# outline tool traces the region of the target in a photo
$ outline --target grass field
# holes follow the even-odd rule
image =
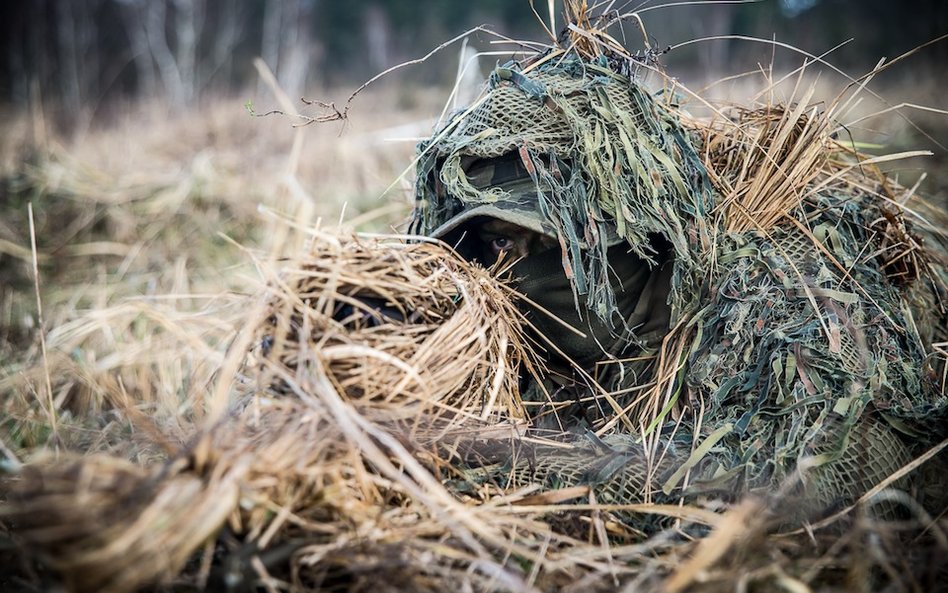
[[[73,451],[110,453],[142,463],[165,458],[168,450],[184,445],[205,417],[222,405],[221,377],[228,369],[228,349],[248,315],[248,299],[273,279],[278,260],[301,252],[310,226],[380,232],[398,230],[411,209],[414,141],[430,132],[448,90],[371,87],[357,97],[347,126],[338,122],[293,127],[299,120],[287,115],[251,116],[244,97],[218,99],[186,112],[172,112],[158,104],[134,104],[121,109],[73,138],[63,138],[40,113],[8,113],[0,119],[0,464],[12,470],[31,458]],[[883,153],[920,148],[936,150],[931,169],[918,158],[900,165],[899,182],[911,187],[923,167],[929,171],[921,186],[942,208],[948,199],[946,152],[932,143],[946,139],[948,115],[910,107],[904,110],[921,128],[921,132],[892,112],[852,125],[853,139]],[[890,101],[941,101],[937,81],[916,83],[913,96]],[[754,82],[719,85],[732,100],[745,101],[754,94]],[[310,96],[345,103],[346,89],[314,91]],[[252,104],[258,114],[283,105],[268,94]],[[828,98],[837,86],[821,79],[821,93]],[[789,590],[802,591],[794,579],[777,577]],[[866,114],[888,109],[883,103],[859,108]],[[747,518],[755,509],[741,506],[737,516]]]

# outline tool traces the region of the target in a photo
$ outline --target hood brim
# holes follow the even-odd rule
[[[506,208],[493,204],[481,204],[458,214],[436,228],[429,235],[433,237],[448,242],[447,239],[461,227],[467,223],[479,218],[491,218],[508,222],[552,238],[559,238],[552,226],[537,218],[536,213],[513,208]],[[622,243],[623,239],[611,228],[605,243],[609,247]],[[583,249],[588,245],[582,244]]]

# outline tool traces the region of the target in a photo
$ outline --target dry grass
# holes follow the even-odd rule
[[[131,442],[123,434],[83,443],[80,428],[63,419],[53,440],[87,454],[38,457],[7,483],[9,499],[3,511],[21,542],[38,551],[47,564],[66,574],[66,584],[78,591],[130,591],[155,580],[166,581],[188,567],[183,578],[198,585],[212,579],[211,547],[204,548],[204,559],[185,566],[211,534],[231,531],[250,556],[219,541],[216,554],[238,554],[238,580],[269,582],[273,587],[312,590],[324,586],[350,588],[368,577],[386,579],[392,590],[460,586],[528,590],[575,582],[586,573],[600,581],[614,551],[593,545],[589,558],[567,552],[585,544],[552,529],[542,517],[557,508],[551,500],[502,491],[488,481],[459,498],[443,484],[471,480],[457,469],[456,458],[475,443],[496,442],[508,449],[522,419],[515,376],[506,365],[529,360],[509,294],[482,269],[470,266],[440,246],[360,240],[348,243],[318,232],[311,252],[263,275],[273,279],[258,314],[244,303],[240,322],[256,347],[248,359],[239,339],[215,360],[235,354],[246,360],[239,377],[217,377],[229,390],[229,407],[219,416],[198,413],[211,389],[192,394],[188,410],[159,410],[149,417],[124,409],[137,435]],[[155,367],[138,371],[157,382],[179,384],[178,377],[163,378],[166,367],[198,355],[181,356],[182,342],[194,342],[193,333],[171,332],[179,339],[149,348]],[[86,380],[103,392],[102,404],[129,405],[118,369]],[[700,509],[629,506],[625,510],[715,521],[715,514]],[[381,324],[367,322],[376,313],[363,299],[390,293],[395,310]],[[538,568],[529,577],[497,560],[510,555]],[[103,327],[89,318],[73,338],[89,337]],[[399,306],[421,314],[417,319],[397,320]],[[81,521],[67,520],[77,506],[85,510]],[[135,351],[127,361],[143,364],[143,352]],[[339,313],[338,304],[355,304],[354,311]],[[108,447],[111,457],[88,454]],[[161,422],[176,421],[177,435]],[[129,406],[140,411],[145,401]]]
[[[147,294],[183,294],[227,287],[233,275],[222,270],[242,262],[220,235],[267,250],[280,244],[280,234],[258,212],[261,204],[309,225],[321,218],[336,222],[345,208],[347,220],[371,210],[373,214],[357,224],[364,230],[386,230],[403,219],[410,208],[406,185],[396,186],[384,202],[378,199],[412,156],[413,142],[387,142],[387,138],[424,134],[424,125],[405,130],[393,129],[401,122],[423,120],[421,112],[398,108],[399,93],[366,94],[348,130],[340,136],[341,127],[293,129],[294,120],[277,116],[252,118],[241,101],[223,99],[199,111],[172,114],[159,105],[145,105],[117,118],[107,129],[95,130],[68,143],[49,137],[45,123],[25,114],[4,121],[4,142],[22,139],[26,144],[4,147],[4,215],[0,225],[0,269],[18,292],[25,287],[30,255],[26,203],[34,203],[39,262],[49,311],[102,306],[123,296]],[[2,292],[3,328],[20,326],[29,311],[12,292]],[[83,287],[78,302],[69,302],[77,296],[74,287]]]
[[[250,119],[238,102],[222,101],[199,115],[141,111],[113,128],[62,147],[48,140],[24,164],[20,147],[5,147],[6,199],[0,230],[0,271],[12,281],[0,290],[0,375],[2,468],[10,473],[1,539],[29,546],[75,590],[130,591],[146,585],[170,591],[254,587],[264,590],[732,591],[736,590],[871,591],[888,582],[894,590],[933,590],[942,585],[935,560],[945,551],[945,519],[919,513],[908,522],[880,522],[859,506],[842,521],[804,534],[787,534],[780,524],[791,502],[778,493],[725,508],[711,500],[685,506],[597,504],[583,488],[556,496],[531,489],[506,492],[488,474],[468,475],[455,469],[469,442],[485,441],[507,449],[523,416],[511,367],[530,358],[505,288],[432,245],[406,246],[392,239],[347,241],[325,230],[335,225],[343,201],[354,224],[385,230],[409,209],[407,199],[376,212],[374,200],[411,161],[411,144],[380,144],[378,134],[337,136],[334,128],[289,129],[287,119]],[[709,118],[694,122],[706,135],[716,183],[729,198],[722,212],[733,229],[768,228],[787,215],[820,182],[854,183],[894,203],[878,227],[889,243],[881,258],[893,279],[928,273],[897,208],[907,194],[832,135],[828,120],[806,91],[796,104],[751,106],[736,119]],[[37,328],[29,268],[32,258],[24,204],[33,201],[46,328]],[[673,527],[648,539],[636,537],[623,520],[630,515],[672,516]],[[403,115],[354,115],[354,121],[371,129],[392,127]],[[382,320],[363,304],[366,294],[386,295],[390,310]],[[382,112],[394,97],[366,92],[366,111]],[[4,139],[31,137],[29,120],[14,120]],[[42,364],[32,336],[44,330],[50,357]],[[664,374],[675,375],[678,343],[670,343]],[[52,576],[17,570],[43,587]],[[859,159],[869,177],[845,175]],[[0,561],[17,558],[0,544]]]
[[[7,388],[20,384],[13,399],[30,401],[33,381],[47,371],[29,364],[37,324],[27,203],[33,203],[40,289],[53,356],[69,369],[61,377],[101,376],[126,365],[137,353],[143,358],[128,365],[140,370],[123,374],[125,388],[133,391],[132,398],[177,410],[190,394],[170,379],[188,381],[189,370],[165,375],[166,389],[132,378],[146,367],[175,322],[233,299],[232,295],[254,291],[248,284],[255,275],[251,260],[233,246],[233,240],[267,253],[294,252],[302,247],[303,238],[288,232],[284,216],[307,226],[322,218],[334,224],[345,210],[348,225],[365,230],[387,230],[403,219],[410,207],[404,186],[396,186],[384,203],[378,200],[413,152],[413,142],[390,143],[385,139],[413,132],[390,129],[404,120],[417,121],[420,115],[397,106],[401,93],[366,93],[357,120],[343,136],[336,127],[295,129],[286,117],[253,118],[239,101],[223,99],[202,112],[170,113],[159,105],[142,106],[117,119],[112,125],[69,142],[52,139],[43,120],[26,114],[4,120],[4,142],[19,138],[24,143],[5,147],[2,187],[4,212],[0,222],[0,342],[0,382]],[[197,322],[188,344],[215,343],[228,317],[225,313]],[[92,400],[67,382],[54,397],[59,407]],[[14,443],[37,444],[35,436],[13,423]],[[75,321],[87,315],[89,325],[74,335]],[[295,163],[287,162],[294,145],[299,151]],[[7,418],[18,418],[18,412],[7,409]],[[292,236],[298,239],[296,246],[285,244]]]

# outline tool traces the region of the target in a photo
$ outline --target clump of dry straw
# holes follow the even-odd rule
[[[335,388],[349,398],[362,412],[377,411],[371,417],[378,421],[447,416],[456,419],[523,419],[515,370],[527,357],[517,311],[502,286],[484,269],[474,267],[434,244],[360,239],[346,241],[325,233],[315,235],[310,253],[285,270],[278,285],[272,286],[268,317],[255,342],[259,365],[258,385],[283,393],[308,393],[314,369],[322,369]]]
[[[261,389],[243,389],[238,408],[211,428],[199,431],[165,462],[144,467],[109,455],[38,460],[4,483],[7,501],[0,512],[22,542],[61,574],[72,591],[133,591],[145,584],[174,578],[202,548],[204,558],[191,566],[186,580],[213,586],[212,557],[236,553],[246,583],[265,578],[274,567],[298,589],[311,590],[319,582],[351,579],[346,550],[374,556],[376,548],[413,558],[432,546],[456,548],[450,555],[495,563],[471,534],[499,543],[506,540],[492,528],[488,509],[472,510],[459,503],[431,473],[452,470],[447,456],[425,444],[446,444],[452,430],[465,426],[457,441],[492,435],[475,429],[523,420],[514,365],[531,365],[516,311],[505,287],[438,244],[341,237],[315,232],[311,250],[285,266],[263,296],[269,309],[262,326],[248,328],[256,339],[244,367]],[[418,557],[400,569],[409,573],[444,572],[443,579],[461,579],[449,562],[432,568]],[[462,545],[437,542],[453,531]],[[327,565],[349,576],[326,575]],[[384,563],[375,569],[390,574],[394,568]]]

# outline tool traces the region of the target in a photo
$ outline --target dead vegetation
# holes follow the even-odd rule
[[[308,226],[324,206],[301,189],[301,163],[313,164],[312,186],[330,197],[351,186],[371,195],[402,167],[368,168],[346,182],[331,183],[343,171],[330,160],[297,155],[289,168],[249,184],[241,169],[265,157],[197,150],[186,160],[155,161],[155,154],[202,127],[183,122],[140,153],[142,161],[105,166],[123,144],[103,135],[98,166],[89,166],[68,150],[55,148],[15,174],[6,195],[36,201],[38,250],[29,250],[29,226],[18,208],[0,227],[0,269],[20,279],[3,293],[4,360],[0,373],[4,486],[0,558],[9,569],[0,584],[34,590],[57,578],[20,557],[28,549],[76,591],[189,590],[556,591],[934,591],[945,587],[946,520],[905,502],[915,513],[897,522],[874,517],[869,499],[820,525],[794,530],[784,524],[793,499],[780,492],[727,505],[704,499],[685,505],[606,505],[581,488],[567,492],[507,490],[486,471],[473,474],[461,469],[466,444],[479,440],[507,447],[526,419],[518,398],[515,366],[534,364],[509,293],[483,270],[467,265],[439,246],[343,235]],[[877,162],[835,138],[831,111],[817,106],[807,90],[795,103],[755,105],[701,120],[681,116],[706,139],[703,160],[725,200],[719,211],[731,231],[769,230],[826,183],[870,191],[882,205],[875,226],[885,245],[875,256],[896,283],[922,277],[939,284],[937,262],[922,255],[921,231],[938,240],[942,215],[876,170]],[[32,297],[28,268],[35,254],[43,283],[46,359],[27,339],[37,328],[20,324]],[[270,122],[212,127],[222,145],[248,146]],[[646,538],[629,527],[628,517],[670,516],[671,526]],[[572,39],[587,52],[611,43],[585,21]],[[666,376],[671,380],[681,344],[670,341]],[[359,155],[346,161],[367,165],[361,146],[338,146]],[[276,143],[261,151],[282,158],[289,144]],[[286,214],[258,216],[258,201]],[[378,221],[397,219],[395,208],[380,213]],[[219,233],[256,248],[243,251]],[[366,294],[382,303],[367,308]],[[904,496],[888,489],[880,497]]]

